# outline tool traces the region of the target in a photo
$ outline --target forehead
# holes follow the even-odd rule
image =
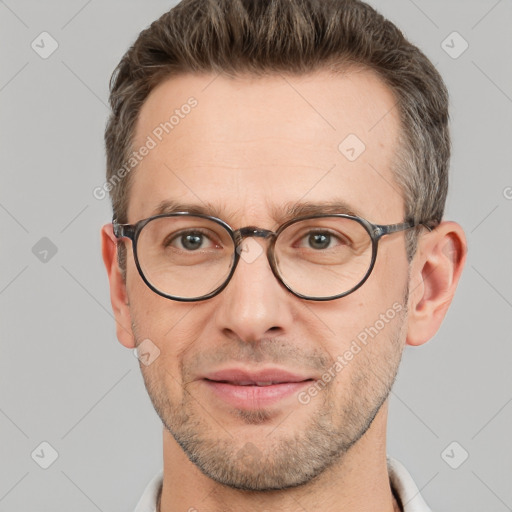
[[[353,70],[336,76],[324,71],[301,76],[277,75],[264,77],[185,74],[165,80],[154,89],[142,107],[136,127],[133,146],[135,151],[148,146],[132,174],[128,216],[130,222],[150,216],[165,201],[212,205],[227,220],[235,223],[245,218],[248,222],[265,221],[282,205],[303,202],[314,203],[342,201],[374,222],[398,222],[403,214],[403,197],[393,177],[392,165],[397,145],[399,124],[395,98],[389,89],[369,70]]]

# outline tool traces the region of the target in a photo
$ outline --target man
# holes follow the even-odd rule
[[[437,71],[419,50],[406,41],[398,29],[363,2],[352,0],[185,0],[146,29],[122,59],[111,80],[111,115],[106,129],[107,173],[115,221],[103,227],[102,241],[119,341],[129,349],[137,347],[146,388],[163,425],[164,469],[147,487],[136,511],[398,511],[430,511],[404,467],[385,454],[388,399],[405,345],[421,345],[434,336],[452,300],[465,260],[465,236],[458,223],[443,221],[450,150],[447,91]]]

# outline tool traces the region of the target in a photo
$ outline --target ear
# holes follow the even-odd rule
[[[465,234],[461,226],[454,222],[442,222],[433,231],[420,236],[416,254],[411,264],[411,274],[409,282],[409,296],[407,344],[415,346],[423,344],[433,337],[438,330],[452,301],[462,271],[465,263],[467,250]]]
[[[117,256],[117,245],[118,241],[113,232],[113,228],[112,224],[107,224],[101,229],[102,247],[102,255],[108,276],[110,287],[111,302],[116,324],[116,329],[117,337],[121,344],[128,348],[135,348],[135,342],[131,327],[131,319],[125,281],[122,276],[119,268]]]

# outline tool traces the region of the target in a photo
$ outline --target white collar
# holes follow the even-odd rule
[[[387,462],[389,476],[391,486],[400,500],[404,512],[432,512],[428,505],[424,501],[414,481],[408,471],[400,462],[395,459],[388,457]]]

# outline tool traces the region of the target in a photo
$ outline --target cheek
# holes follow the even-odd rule
[[[313,306],[316,318],[315,329],[310,328],[309,335],[324,347],[333,360],[340,362],[331,370],[346,377],[337,380],[342,381],[346,378],[357,377],[350,374],[358,368],[370,364],[378,364],[382,358],[390,357],[394,358],[397,349],[403,341],[400,333],[401,325],[404,321],[403,315],[406,310],[405,297],[407,285],[407,260],[404,252],[400,251],[400,243],[396,244],[393,239],[393,251],[387,250],[380,251],[373,271],[367,281],[354,293],[338,300]],[[318,318],[326,329],[322,343],[318,333]]]
[[[146,339],[151,340],[159,349],[162,356],[169,357],[175,362],[178,355],[186,351],[198,337],[202,324],[194,313],[197,304],[174,301],[162,297],[151,290],[143,281],[134,265],[128,269],[127,278],[127,291],[133,331],[138,344]]]
[[[178,397],[182,396],[184,384],[182,370],[183,363],[187,356],[187,352],[195,347],[195,342],[198,338],[197,328],[198,322],[187,321],[192,318],[191,305],[178,303],[156,296],[154,298],[140,295],[136,300],[132,298],[131,311],[135,336],[137,343],[142,348],[145,344],[155,353],[154,360],[148,365],[140,364],[146,385],[151,396],[164,400],[164,396]]]
[[[358,315],[358,325],[350,329],[350,335],[331,352],[334,357],[334,361],[328,371],[331,375],[335,374],[333,381],[333,392],[338,396],[351,396],[355,401],[369,400],[373,397],[378,396],[385,391],[386,385],[392,381],[399,363],[405,340],[402,328],[404,320],[404,308],[400,302],[396,301],[390,306],[381,310],[373,309],[362,314]]]

